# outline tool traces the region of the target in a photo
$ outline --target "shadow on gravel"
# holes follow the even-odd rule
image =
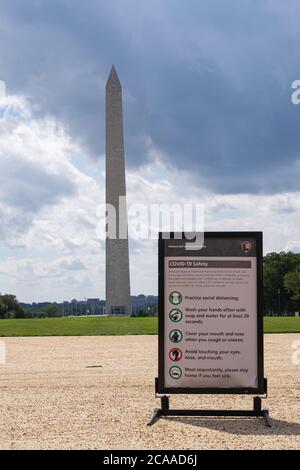
[[[300,435],[300,424],[281,420],[273,419],[270,412],[270,417],[271,427],[265,428],[263,418],[211,418],[169,417],[161,418],[166,420],[181,423],[186,425],[204,428],[235,434],[248,435],[292,435],[296,436]]]

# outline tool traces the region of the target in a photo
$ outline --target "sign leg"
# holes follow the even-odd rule
[[[150,421],[146,424],[150,426],[154,424],[162,416],[167,416],[169,411],[169,397],[164,395],[160,398],[161,400],[161,408],[154,411],[154,414],[150,420]]]
[[[148,423],[146,424],[149,426],[151,426],[157,422],[161,415],[161,411],[160,409],[156,409],[154,412],[154,413],[152,417]]]
[[[261,408],[261,398],[259,396],[255,396],[253,400],[253,409],[256,416],[260,416],[262,411]]]
[[[266,409],[265,409],[261,412],[263,412],[263,415],[265,427],[271,427],[271,425],[269,415],[269,411]]]
[[[169,397],[164,395],[164,396],[161,397],[161,414],[163,415],[167,415],[169,410]]]

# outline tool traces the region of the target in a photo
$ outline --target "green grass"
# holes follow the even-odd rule
[[[103,335],[152,335],[157,334],[157,318],[153,317],[146,318],[116,317],[83,317],[79,318],[35,319],[0,320],[0,336],[4,337],[15,336],[80,336]],[[264,322],[264,329],[265,333],[300,333],[300,318],[290,317],[265,317]]]
[[[76,318],[57,318],[35,319],[22,319],[0,320],[0,337],[7,336],[81,336],[104,335],[152,335],[157,333],[157,318],[153,317],[142,318],[122,317],[105,317],[101,318],[93,317],[81,317]]]
[[[300,333],[300,317],[264,317],[264,333]]]

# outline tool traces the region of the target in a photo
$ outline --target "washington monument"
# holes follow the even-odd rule
[[[119,314],[130,315],[132,310],[130,296],[129,254],[127,230],[126,192],[125,171],[124,147],[123,126],[122,93],[121,85],[115,68],[113,65],[106,86],[106,204],[111,206],[115,209],[116,221],[116,237],[107,235],[106,240],[106,314]]]

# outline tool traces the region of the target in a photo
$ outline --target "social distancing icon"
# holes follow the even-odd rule
[[[183,298],[182,294],[178,291],[172,291],[169,295],[169,301],[174,305],[178,305],[182,302]]]
[[[174,343],[178,343],[181,342],[183,336],[181,331],[177,329],[175,329],[170,331],[169,336],[170,341]]]
[[[171,361],[176,362],[180,361],[182,358],[182,353],[181,349],[177,348],[172,348],[169,352],[169,357]]]

